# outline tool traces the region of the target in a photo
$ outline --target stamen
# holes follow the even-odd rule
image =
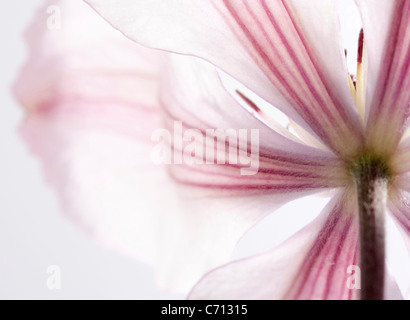
[[[261,115],[261,109],[251,100],[243,94],[238,90],[234,91],[239,95],[241,99],[243,99],[246,104],[250,107],[257,113],[260,115]]]
[[[273,116],[269,115],[263,110],[254,102],[248,97],[240,91],[236,89],[235,91],[238,96],[244,101],[251,111],[255,112],[257,117],[270,127],[279,133],[288,138],[299,143],[304,143],[316,148],[327,150],[325,146],[309,133],[301,127],[295,123],[291,118],[287,118],[288,122],[285,127],[278,124],[276,120]]]
[[[366,48],[365,46],[363,29],[361,29],[359,36],[358,44],[357,65],[357,71],[356,76],[348,75],[348,81],[351,92],[363,124],[365,119],[365,90],[366,86],[365,81],[365,71],[367,67],[366,62]],[[347,51],[345,49],[345,55],[347,55]]]
[[[356,77],[354,75],[350,75],[353,85],[356,91]]]
[[[258,105],[247,96],[237,89],[235,89],[235,93],[239,96],[246,105],[247,109],[251,112],[253,112],[256,118],[257,118],[276,131],[286,137],[299,142],[296,136],[293,135],[289,130],[274,119],[266,114]],[[288,126],[288,123],[285,124]]]
[[[354,99],[356,104],[356,81],[354,80],[352,75],[348,74],[348,81],[352,96]]]
[[[356,82],[355,86],[356,90],[355,98],[355,102],[363,122],[364,124],[365,116],[365,92],[366,88],[365,77],[365,72],[367,67],[366,54],[366,48],[364,40],[364,36],[363,29],[361,29],[359,37],[358,49],[357,66]]]
[[[363,62],[363,58],[364,42],[364,33],[362,28],[359,35],[358,50],[358,57],[357,62],[361,64]]]

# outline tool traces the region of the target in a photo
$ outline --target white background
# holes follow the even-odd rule
[[[0,169],[0,299],[150,299],[181,298],[185,295],[177,295],[163,292],[156,286],[153,273],[150,268],[132,259],[101,248],[61,214],[59,206],[53,193],[44,182],[38,162],[29,153],[18,134],[18,128],[25,114],[11,94],[11,86],[26,55],[22,34],[41,0],[19,0],[17,1],[2,1],[0,6],[1,36],[2,40],[0,78],[0,148],[1,152]],[[268,249],[274,244],[290,235],[292,231],[297,230],[314,217],[325,203],[324,199],[315,200],[305,199],[296,203],[290,203],[250,233],[234,255],[238,257]],[[394,248],[391,255],[392,265],[404,284],[409,281],[408,271],[410,267],[409,261],[399,239],[393,238]],[[354,53],[359,25],[351,7],[344,2],[343,9],[347,15],[346,23],[352,28],[346,30],[348,51]],[[48,290],[46,285],[47,275],[46,270],[49,265],[57,265],[61,268],[62,289],[57,291]],[[272,229],[284,231],[271,240]],[[350,67],[354,70],[354,63],[350,62]]]

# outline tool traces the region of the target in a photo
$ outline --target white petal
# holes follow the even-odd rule
[[[403,0],[392,1],[386,0],[361,0],[357,2],[361,12],[364,28],[364,34],[368,56],[367,93],[366,103],[367,117],[367,132],[369,143],[369,147],[380,153],[389,154],[394,151],[408,125],[410,93],[407,89],[410,85],[410,32],[408,27],[410,19],[410,2]]]
[[[190,299],[351,299],[357,297],[360,292],[356,289],[349,289],[347,284],[351,274],[347,272],[350,265],[357,265],[358,241],[358,223],[353,207],[354,202],[338,194],[326,208],[319,218],[277,248],[265,254],[235,262],[219,268],[205,276],[193,290],[190,295]]]
[[[347,157],[357,152],[362,136],[360,120],[346,78],[347,71],[339,36],[339,26],[335,4],[328,1],[228,1],[180,0],[176,1],[144,0],[133,1],[87,0],[91,5],[112,24],[132,39],[145,45],[181,53],[199,56],[213,63],[240,81],[263,98],[287,114],[300,125],[320,139],[335,152]]]
[[[185,117],[192,106],[197,107],[195,113],[199,120],[194,123],[194,128],[203,128],[204,122],[211,121],[211,127],[261,129],[261,155],[265,155],[265,172],[258,176],[241,176],[237,167],[220,171],[223,166],[209,166],[205,175],[194,176],[178,171],[186,168],[153,165],[151,154],[154,144],[151,140],[152,133],[157,129],[165,127],[169,119],[163,122],[158,97],[162,55],[147,49],[142,49],[113,29],[81,2],[62,1],[58,3],[64,15],[64,28],[53,32],[47,29],[43,18],[45,7],[31,26],[27,35],[30,47],[30,58],[23,70],[16,86],[16,93],[29,112],[22,129],[23,136],[35,154],[40,157],[48,180],[57,191],[67,215],[105,245],[152,263],[157,268],[159,281],[166,287],[183,290],[190,287],[206,271],[226,261],[238,240],[248,228],[286,201],[317,190],[342,184],[337,169],[334,179],[329,179],[335,168],[342,168],[333,155],[288,141],[254,119],[224,91],[213,68],[211,79],[197,79],[179,64],[183,73],[191,78],[176,77],[174,87],[163,90],[164,114],[173,111],[179,120],[190,121],[197,119],[192,115]],[[234,193],[226,192],[234,181],[243,181],[243,185],[266,183],[279,186],[280,191],[272,195],[262,188],[255,188],[254,194],[240,186]],[[219,170],[212,180],[214,186],[209,188],[210,172],[215,169]],[[228,176],[227,187],[221,189],[222,175]],[[187,179],[202,185],[195,187],[180,178]],[[164,87],[170,83],[165,77]],[[299,186],[290,188],[296,182]],[[212,102],[214,96],[219,99]]]

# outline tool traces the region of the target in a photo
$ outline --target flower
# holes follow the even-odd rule
[[[363,214],[369,208],[383,212],[386,205],[408,237],[410,230],[408,192],[410,142],[403,137],[407,126],[409,72],[407,21],[410,15],[410,3],[403,1],[382,1],[366,0],[358,2],[364,25],[365,51],[355,89],[350,81],[339,37],[339,28],[334,1],[284,1],[122,0],[118,1],[88,0],[89,4],[114,26],[130,38],[143,45],[201,58],[220,68],[291,118],[305,133],[320,142],[322,149],[305,144],[297,138],[276,131],[233,99],[222,86],[217,72],[211,65],[191,58],[148,53],[146,58],[164,60],[163,68],[156,63],[138,63],[143,50],[125,40],[78,4],[63,3],[68,32],[58,35],[42,30],[39,24],[31,28],[31,40],[41,35],[42,42],[31,41],[31,58],[17,86],[18,96],[31,112],[23,128],[24,136],[35,152],[41,156],[51,181],[59,190],[67,211],[101,241],[147,259],[159,268],[160,278],[169,285],[187,287],[203,273],[227,260],[233,248],[243,233],[275,208],[292,199],[323,190],[334,190],[333,199],[315,221],[278,248],[265,254],[226,265],[206,275],[191,293],[190,298],[337,299],[358,298],[358,291],[346,287],[348,267],[359,264],[359,223],[376,241],[361,241],[362,259],[381,262],[369,279],[384,279],[383,235],[378,237],[382,224],[378,219],[373,230]],[[177,164],[165,168],[155,166],[148,160],[149,145],[142,143],[154,129],[161,127],[160,106],[165,127],[177,120],[201,133],[210,128],[236,129],[249,128],[259,130],[259,172],[254,175],[241,175],[241,165]],[[259,114],[261,110],[242,92],[238,96]],[[376,291],[383,291],[383,285],[376,282]],[[49,72],[50,60],[58,68]],[[83,18],[72,8],[85,11]]]
[[[335,163],[332,176],[342,189],[326,210],[327,219],[320,218],[302,233],[315,234],[312,238],[298,236],[286,243],[287,247],[263,256],[229,265],[210,274],[193,290],[192,297],[214,297],[305,298],[350,298],[356,293],[345,289],[345,281],[340,281],[340,274],[350,264],[357,264],[358,224],[356,219],[360,216],[361,240],[361,262],[364,269],[364,297],[378,286],[383,288],[384,265],[376,272],[372,266],[384,264],[384,241],[382,222],[386,205],[408,235],[409,223],[407,186],[408,174],[408,141],[403,137],[408,123],[409,90],[409,38],[407,32],[410,3],[405,1],[357,1],[363,21],[365,40],[359,53],[359,71],[356,87],[346,80],[347,70],[338,34],[339,30],[334,1],[177,1],[169,1],[165,4],[154,1],[120,1],[116,9],[108,0],[87,0],[91,5],[114,26],[139,43],[175,52],[195,55],[207,60],[219,67],[286,114],[326,146],[327,150],[344,164]],[[292,264],[277,263],[278,256],[292,257]],[[283,284],[264,288],[265,283]],[[380,291],[372,297],[383,297]]]
[[[151,141],[152,132],[174,122],[171,115],[196,128],[205,127],[204,122],[209,122],[216,128],[261,128],[261,134],[271,136],[268,145],[278,143],[287,146],[288,140],[278,135],[274,140],[269,128],[263,125],[226,93],[214,68],[189,58],[173,57],[171,62],[169,55],[136,45],[110,26],[82,1],[46,1],[27,30],[26,36],[30,55],[16,82],[15,93],[28,112],[21,129],[22,136],[34,154],[40,158],[48,181],[57,192],[64,211],[68,217],[103,245],[141,260],[154,266],[158,281],[163,288],[185,292],[191,288],[205,272],[220,265],[228,260],[237,242],[248,229],[272,210],[291,199],[310,192],[310,188],[287,196],[272,196],[262,192],[250,197],[241,185],[231,189],[193,187],[185,172],[192,172],[188,177],[204,183],[229,184],[240,176],[239,169],[231,168],[233,177],[226,174],[226,166],[204,166],[207,171],[214,171],[212,178],[205,174],[193,176],[191,166],[159,166],[152,163],[151,154],[156,144]],[[47,9],[50,5],[57,6],[61,13],[61,29],[49,29],[45,21]],[[296,184],[289,178],[281,182],[284,187]],[[226,197],[211,197],[223,191]],[[248,181],[255,185],[258,181],[249,177]],[[280,168],[284,163],[278,159],[276,166]],[[322,159],[322,155],[314,155],[311,159]],[[225,175],[217,180],[219,171]],[[322,182],[314,182],[319,189]],[[190,112],[194,112],[198,118],[193,118]],[[283,157],[289,153],[284,148]]]

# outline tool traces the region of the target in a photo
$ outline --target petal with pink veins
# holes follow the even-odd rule
[[[288,193],[346,186],[349,178],[344,167],[344,163],[329,152],[313,148],[296,142],[284,137],[260,121],[252,114],[236,102],[224,89],[219,79],[216,70],[207,63],[197,60],[175,55],[168,67],[165,78],[167,85],[162,91],[161,99],[165,122],[171,131],[175,121],[182,121],[187,130],[191,128],[200,130],[199,134],[204,142],[204,150],[208,151],[206,145],[208,141],[206,131],[210,129],[223,129],[229,139],[229,129],[235,134],[241,130],[251,133],[253,129],[258,131],[258,151],[256,156],[258,163],[257,173],[250,175],[243,175],[241,170],[245,165],[228,163],[232,152],[223,144],[215,144],[215,158],[222,146],[227,162],[223,165],[218,164],[212,165],[175,165],[170,167],[171,175],[182,183],[215,191],[219,194],[234,195],[269,193]],[[243,151],[247,152],[251,151],[253,141],[250,137],[242,146]],[[241,141],[238,136],[238,149],[241,150]],[[234,148],[233,153],[238,155],[238,150]]]
[[[357,205],[350,195],[339,193],[330,202],[319,217],[295,235],[276,248],[267,253],[230,263],[214,270],[203,277],[190,293],[189,299],[223,299],[254,300],[299,299],[306,300],[322,299],[335,300],[360,299],[360,292],[358,285],[361,278],[357,276],[360,252],[358,242],[359,232],[359,226],[357,216]],[[385,299],[403,299],[396,283],[386,271]]]
[[[88,3],[113,25],[129,37],[144,45],[176,52],[198,56],[212,62],[289,116],[306,130],[317,137],[336,153],[348,158],[356,153],[363,136],[360,120],[349,87],[344,52],[339,38],[340,29],[335,2],[328,1],[233,1],[173,0],[169,1],[151,0],[141,0],[135,1],[87,0]]]
[[[369,146],[377,152],[389,155],[394,151],[408,125],[408,121],[410,114],[409,104],[410,98],[410,91],[406,88],[410,87],[410,30],[408,26],[410,19],[410,2],[405,0],[390,1],[386,0],[361,0],[356,1],[360,9],[363,21],[365,42],[367,46],[368,59],[366,108],[367,112],[367,134],[369,138]]]
[[[33,152],[40,157],[48,180],[58,192],[66,214],[99,241],[110,247],[147,261],[156,267],[159,281],[166,287],[181,290],[188,288],[206,271],[226,261],[240,237],[254,224],[283,203],[300,196],[327,188],[344,185],[343,166],[332,154],[303,146],[284,138],[252,117],[223,90],[216,72],[208,65],[210,79],[196,79],[188,70],[193,66],[190,58],[186,58],[189,68],[177,59],[168,68],[179,68],[188,81],[169,72],[163,80],[161,103],[158,98],[160,89],[159,74],[163,58],[161,54],[138,46],[113,29],[81,2],[62,1],[57,3],[64,13],[64,27],[59,31],[49,31],[44,23],[44,8],[30,27],[27,36],[30,48],[30,58],[19,77],[15,90],[17,95],[29,112],[21,131]],[[150,156],[153,146],[151,135],[156,129],[164,127],[172,120],[180,120],[190,128],[239,128],[260,130],[260,144],[261,172],[255,175],[239,175],[240,167],[204,165],[205,174],[193,166],[183,167],[154,165]],[[204,63],[200,63],[197,68],[204,68]],[[56,4],[56,0],[45,4]]]
[[[410,238],[410,198],[409,189],[407,189],[407,192],[402,190],[398,191],[396,188],[391,194],[390,200],[388,204],[388,207],[393,216],[407,234],[407,238],[406,236],[407,242]]]
[[[401,141],[401,142],[396,149],[390,160],[392,169],[394,174],[399,175],[405,174],[409,172],[410,170],[410,138],[406,138]]]
[[[190,299],[353,299],[358,297],[358,290],[348,288],[347,284],[351,274],[347,273],[349,266],[358,264],[358,225],[355,202],[345,195],[339,193],[328,205],[317,219],[277,248],[267,253],[235,262],[219,268],[205,276],[194,288],[190,295]]]
[[[398,225],[399,232],[401,234],[408,251],[410,254],[410,192],[409,194],[410,189],[407,184],[407,188],[395,188],[392,192],[388,204],[388,208],[389,212],[394,218]],[[410,292],[410,286],[407,291]],[[410,177],[406,176],[407,180]]]

